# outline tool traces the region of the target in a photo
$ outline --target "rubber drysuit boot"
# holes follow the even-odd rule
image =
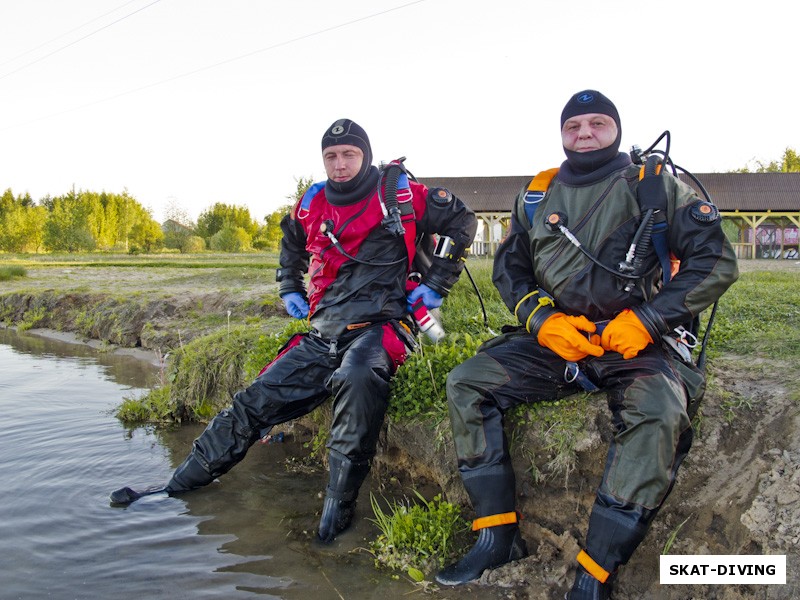
[[[618,568],[622,565],[626,564],[644,538],[657,511],[648,509],[635,504],[620,501],[609,495],[598,491],[590,518],[586,541],[586,549],[581,551],[577,557],[579,566],[573,586],[567,597],[568,600],[606,600],[611,597],[612,583]]]
[[[473,530],[480,531],[478,539],[474,546],[462,559],[439,572],[435,578],[439,584],[452,586],[459,585],[478,579],[484,571],[527,556],[527,546],[519,531],[518,516],[515,510],[515,476],[509,464],[498,467],[492,467],[492,473],[462,478],[478,518],[473,523]]]
[[[369,461],[353,461],[339,452],[331,451],[329,455],[329,465],[330,475],[318,531],[318,538],[322,543],[331,543],[337,535],[349,527],[355,514],[356,502],[359,490],[370,469]]]
[[[176,470],[165,488],[170,495],[202,487],[211,483],[214,479],[195,457],[193,451]]]
[[[579,567],[576,576],[572,589],[565,597],[566,600],[610,600],[611,596],[612,586],[610,579],[608,579],[604,582],[600,581],[586,571],[583,567]]]

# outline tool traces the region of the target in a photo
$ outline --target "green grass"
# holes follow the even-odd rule
[[[469,523],[462,518],[459,507],[446,501],[438,494],[428,501],[422,495],[415,491],[417,501],[393,501],[385,511],[374,495],[369,494],[374,516],[373,521],[381,532],[369,546],[377,565],[405,572],[416,582],[422,581],[424,572],[438,569],[463,550],[457,540],[469,529]]]
[[[46,268],[51,267],[80,266],[85,267],[162,268],[166,267],[187,269],[202,268],[215,268],[228,269],[247,268],[274,269],[279,267],[277,253],[258,252],[239,254],[206,252],[194,254],[142,254],[134,255],[114,253],[74,253],[52,254],[12,254],[0,255],[0,267],[17,265],[21,266]]]
[[[14,279],[25,277],[27,273],[26,269],[22,266],[16,265],[0,265],[0,281],[7,281]]]
[[[265,334],[261,329],[248,326],[223,327],[208,335],[199,337],[173,350],[160,385],[138,399],[127,399],[116,413],[117,417],[125,423],[198,421],[207,422],[222,409],[230,404],[232,395],[254,379],[263,366],[276,355],[291,334],[306,329],[303,321],[292,321],[276,334]]]
[[[800,291],[800,272],[783,272],[763,271],[743,273],[739,279],[720,300],[718,313],[713,326],[709,344],[710,356],[725,353],[794,361],[800,357]]]

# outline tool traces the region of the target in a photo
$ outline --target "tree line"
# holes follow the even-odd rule
[[[165,248],[186,252],[209,250],[224,252],[244,252],[254,250],[277,250],[281,238],[280,221],[313,182],[310,178],[299,178],[294,193],[285,198],[291,202],[265,217],[261,223],[252,217],[248,208],[218,202],[201,213],[194,224],[178,206],[167,207],[165,224],[159,224],[148,210],[124,190],[121,194],[73,189],[65,195],[53,197],[48,196],[36,202],[28,194],[16,195],[8,188],[0,197],[0,251],[23,253],[117,251],[132,253],[158,251]]]
[[[767,162],[756,159],[751,160],[745,167],[731,171],[738,173],[773,173],[777,172],[790,173],[795,173],[800,172],[800,157],[795,149],[787,147],[780,159]]]
[[[311,178],[300,177],[295,191],[285,197],[289,202],[259,222],[253,218],[246,207],[217,203],[202,212],[194,224],[178,207],[168,207],[164,225],[157,223],[151,213],[125,191],[120,194],[72,190],[65,195],[33,201],[29,194],[15,196],[9,188],[0,197],[0,252],[84,252],[97,251],[153,252],[165,248],[187,253],[208,250],[224,252],[244,252],[254,250],[274,251],[278,249],[282,235],[280,221],[313,182]],[[754,159],[747,165],[731,172],[800,172],[800,157],[794,148],[787,147],[779,159],[766,162]]]

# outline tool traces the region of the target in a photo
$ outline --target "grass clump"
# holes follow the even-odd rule
[[[469,523],[463,518],[459,507],[446,501],[438,494],[428,501],[419,492],[414,491],[419,502],[395,501],[385,511],[372,493],[370,499],[375,518],[373,520],[380,530],[380,534],[369,546],[374,556],[376,565],[407,573],[416,582],[424,580],[423,573],[440,568],[462,549],[455,541],[469,530]]]
[[[32,308],[24,313],[23,318],[17,325],[18,332],[25,331],[34,327],[47,316],[46,309],[41,306]]]
[[[541,449],[546,453],[548,458],[543,470],[539,469],[535,453],[524,447],[519,450],[530,459],[530,471],[534,480],[538,482],[544,478],[563,477],[565,487],[570,475],[577,467],[577,446],[585,433],[589,404],[592,394],[585,393],[572,395],[562,399],[521,405],[513,409],[508,415],[516,427],[534,428],[533,438],[541,443]],[[515,444],[518,437],[514,436]]]
[[[116,416],[125,423],[193,421],[208,422],[222,409],[230,404],[232,395],[244,387],[257,376],[258,372],[276,355],[292,333],[303,330],[306,326],[303,322],[293,321],[278,334],[267,335],[258,329],[246,326],[225,328],[193,340],[172,351],[167,367],[162,374],[160,385],[137,399],[126,399],[116,412]]]
[[[26,269],[20,266],[0,266],[0,281],[8,281],[14,279],[21,278],[27,276],[27,272]]]
[[[125,398],[121,404],[116,408],[115,416],[124,423],[162,422],[168,422],[176,420],[173,414],[174,406],[170,400],[170,390],[168,386],[152,389],[140,398]]]

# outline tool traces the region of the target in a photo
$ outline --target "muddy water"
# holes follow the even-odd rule
[[[99,353],[86,347],[0,329],[0,544],[0,599],[190,598],[387,599],[424,594],[407,580],[375,569],[365,547],[376,534],[369,512],[368,496],[362,492],[356,528],[329,547],[313,542],[325,474],[288,472],[286,459],[308,452],[296,441],[255,446],[239,466],[209,487],[176,499],[154,494],[124,508],[109,506],[108,493],[121,485],[143,486],[166,481],[200,431],[197,427],[183,427],[165,433],[146,428],[126,429],[110,413],[124,398],[142,393],[158,376],[154,367],[133,358]],[[435,592],[437,598],[464,597],[465,589]]]

